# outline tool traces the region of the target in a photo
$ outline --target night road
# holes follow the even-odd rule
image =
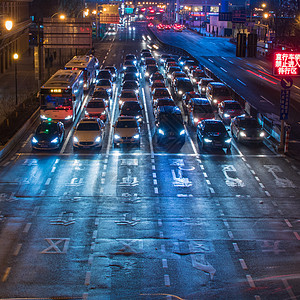
[[[206,299],[298,299],[300,294],[300,220],[299,216],[300,166],[298,162],[276,153],[266,145],[244,145],[232,139],[231,151],[203,151],[197,141],[196,130],[185,121],[186,138],[183,146],[168,145],[164,147],[156,143],[154,118],[149,83],[144,78],[144,71],[139,67],[141,74],[139,92],[139,100],[143,107],[144,121],[141,128],[141,148],[133,146],[113,147],[114,124],[119,114],[118,96],[121,90],[121,73],[115,81],[102,150],[97,151],[81,150],[74,151],[72,143],[74,128],[70,126],[66,127],[66,136],[62,148],[56,152],[32,152],[31,140],[37,124],[33,126],[9,158],[0,163],[0,299]],[[133,53],[140,59],[141,50],[147,47],[141,36],[148,34],[145,26],[134,24],[136,29],[120,28],[116,35],[107,35],[102,42],[95,45],[95,55],[103,66],[114,65],[120,71],[126,54]],[[211,65],[223,60],[230,78],[231,59],[223,59],[213,51],[214,45],[206,46],[207,51],[213,50]],[[251,87],[252,81],[243,86],[235,80],[235,84],[251,95],[259,96]],[[262,93],[271,89],[271,83],[264,83]],[[185,120],[187,116],[183,112],[181,101],[177,101]],[[92,90],[84,101],[91,97]]]

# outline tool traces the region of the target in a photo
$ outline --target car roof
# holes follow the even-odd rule
[[[92,118],[84,118],[80,120],[79,123],[98,123],[98,119]]]
[[[211,119],[208,119],[201,121],[206,124],[220,124],[224,125],[222,121],[220,120]]]
[[[210,105],[210,103],[208,99],[206,98],[191,98],[190,101],[193,101],[195,104],[200,105]]]
[[[227,87],[224,83],[218,82],[211,82],[209,83],[211,86],[218,87]]]
[[[125,121],[132,120],[136,121],[136,118],[132,116],[119,116],[117,120],[118,121]]]
[[[224,104],[241,104],[237,101],[233,100],[224,100],[224,102],[223,100]]]

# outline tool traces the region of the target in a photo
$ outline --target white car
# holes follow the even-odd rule
[[[95,118],[99,118],[105,122],[107,118],[107,104],[105,100],[104,99],[96,98],[92,98],[88,103],[85,108],[85,115],[86,117]]]
[[[117,145],[124,144],[135,144],[139,146],[140,144],[140,127],[139,123],[134,116],[120,116],[117,120],[115,124],[113,125],[114,129],[114,136],[113,141],[115,148]]]
[[[119,98],[119,108],[121,108],[122,104],[127,101],[138,101],[138,94],[135,90],[131,90],[126,89],[122,90],[120,95]]]
[[[102,148],[104,134],[105,126],[104,122],[98,118],[97,119],[93,119],[83,118],[78,124],[75,129],[73,137],[73,147],[74,149],[83,148],[81,149],[90,148]]]

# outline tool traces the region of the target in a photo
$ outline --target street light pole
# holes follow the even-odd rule
[[[17,61],[19,57],[17,53],[16,52],[13,56],[15,63],[15,104],[17,108],[18,104],[18,89],[17,85],[18,87],[17,82]]]

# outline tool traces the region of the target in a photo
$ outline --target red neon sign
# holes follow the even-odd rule
[[[278,53],[274,53],[273,66],[273,75],[278,76],[300,76],[300,53],[290,52],[276,52]]]

